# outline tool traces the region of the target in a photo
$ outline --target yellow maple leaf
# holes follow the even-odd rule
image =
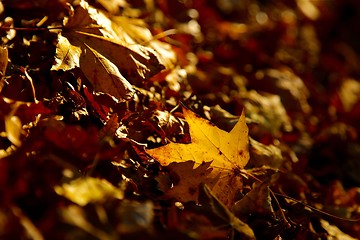
[[[190,110],[183,109],[185,119],[189,125],[189,130],[191,138],[191,143],[187,144],[176,143],[172,142],[159,148],[146,150],[148,154],[158,161],[164,166],[168,165],[172,162],[184,162],[192,159],[197,167],[205,162],[212,161],[211,166],[213,169],[210,176],[216,179],[216,183],[211,190],[225,205],[230,206],[233,204],[235,197],[238,192],[242,188],[242,184],[240,176],[240,172],[248,162],[249,158],[248,143],[248,129],[243,112],[237,123],[229,133],[216,127],[214,124],[198,116]]]

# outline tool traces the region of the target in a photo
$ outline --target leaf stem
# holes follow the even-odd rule
[[[353,222],[359,222],[360,220],[360,218],[353,219],[351,218],[344,218],[337,216],[334,215],[321,210],[317,208],[303,202],[292,197],[279,193],[277,193],[273,192],[274,195],[280,196],[284,198],[286,198],[301,204],[309,208],[314,211],[327,216],[344,221]]]
[[[345,218],[339,217],[321,210],[308,204],[289,196],[285,195],[286,194],[277,193],[271,190],[269,186],[269,190],[271,194],[276,202],[281,212],[282,217],[286,223],[290,226],[290,224],[287,220],[278,200],[277,200],[276,196],[281,196],[281,197],[289,199],[301,204],[317,212],[330,217],[341,220],[351,222],[360,222],[360,218],[353,219],[349,218]],[[264,182],[255,176],[247,172],[244,169],[240,172],[246,176],[250,177],[257,181],[261,183],[263,183]]]
[[[0,29],[3,30],[9,30],[26,31],[40,31],[55,30],[61,29],[65,28],[62,26],[46,27],[6,27],[0,26]]]
[[[281,206],[276,196],[275,192],[272,191],[270,187],[268,187],[270,193],[274,199],[279,209],[281,216],[283,220],[286,225],[287,228],[290,228],[291,226],[291,225],[287,219]],[[247,176],[251,177],[257,181],[261,183],[263,183],[263,181],[253,175],[249,173],[244,170],[242,171],[241,172]]]

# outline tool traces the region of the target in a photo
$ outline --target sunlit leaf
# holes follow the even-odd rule
[[[111,94],[119,100],[127,100],[132,99],[134,92],[131,84],[140,83],[163,69],[163,65],[159,63],[158,57],[153,49],[136,44],[130,44],[120,39],[112,28],[112,24],[109,18],[98,10],[88,5],[85,1],[81,1],[79,6],[74,10],[74,14],[65,21],[65,26],[66,30],[59,34],[55,60],[55,64],[51,70],[61,70],[66,71],[74,68],[79,67],[93,86],[94,90]]]
[[[183,109],[185,119],[189,125],[189,129],[191,137],[191,144],[170,143],[159,148],[147,150],[147,153],[153,157],[163,165],[168,165],[172,162],[183,162],[191,160],[195,161],[195,166],[199,166],[205,162],[212,161],[211,166],[213,169],[211,176],[218,179],[212,190],[217,197],[227,205],[232,205],[236,194],[241,188],[241,183],[240,172],[247,163],[249,159],[248,144],[248,129],[245,120],[244,112],[240,117],[239,121],[229,133],[218,128],[208,121],[199,117],[191,111]]]
[[[74,204],[62,209],[61,213],[63,220],[67,223],[75,226],[82,230],[86,233],[98,239],[111,239],[111,236],[107,232],[102,229],[100,229],[92,224],[89,220],[87,216],[86,211],[81,207]],[[84,238],[89,236],[84,234]]]
[[[351,240],[355,240],[357,239],[347,234],[342,231],[336,226],[331,224],[327,221],[323,219],[320,220],[321,225],[328,233],[329,234],[328,238],[330,239],[334,239]]]
[[[60,35],[58,37],[58,41],[56,51],[55,65],[52,66],[51,70],[55,70],[56,71],[61,70],[65,71],[70,70],[76,67],[80,67],[80,58],[82,51],[79,46],[71,45],[71,44],[68,39]]]
[[[60,186],[56,186],[55,189],[56,193],[65,197],[81,206],[84,206],[92,202],[104,202],[107,198],[113,198],[122,199],[124,195],[123,191],[119,188],[115,187],[107,181],[103,179],[88,177],[80,178],[71,181],[70,183],[66,183]]]
[[[5,77],[5,73],[8,63],[8,49],[6,47],[2,47],[1,45],[0,50],[0,91],[1,91],[4,85],[3,80],[4,75]]]
[[[136,44],[142,44],[151,48],[156,51],[156,55],[161,63],[165,66],[166,69],[172,69],[177,59],[175,52],[171,49],[171,45],[164,42],[158,40],[153,36],[143,20],[139,19],[135,19],[122,16],[111,16],[112,23],[113,28],[117,35],[120,39],[122,38],[124,42],[127,42],[129,46]]]
[[[19,146],[21,145],[21,141],[20,138],[22,134],[22,124],[20,120],[17,116],[9,116],[5,118],[5,126],[6,134],[8,138],[15,146]]]

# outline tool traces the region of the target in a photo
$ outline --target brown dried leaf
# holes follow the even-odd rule
[[[242,221],[233,214],[230,210],[226,208],[226,206],[221,203],[214,193],[210,190],[208,186],[202,185],[200,188],[199,197],[199,201],[203,207],[209,209],[209,211],[214,213],[215,216],[231,226],[235,230],[236,230],[241,237],[241,239],[251,240],[256,239],[253,231],[246,223]]]
[[[194,169],[195,162],[190,160],[185,162],[179,163],[172,163],[168,165],[168,169],[172,172],[171,173],[177,175],[174,177],[178,178],[178,182],[172,187],[166,191],[164,197],[167,198],[173,198],[181,202],[187,202],[192,201],[196,202],[198,200],[199,184],[207,182],[207,177],[212,170],[209,166],[211,165],[211,162],[205,162]]]
[[[7,47],[2,47],[1,45],[0,50],[0,93],[4,85],[3,79],[5,75],[6,67],[7,69],[8,59],[8,52]]]
[[[250,162],[248,166],[251,165],[251,167],[255,167],[266,166],[274,168],[280,168],[284,161],[280,148],[272,144],[268,145],[263,144],[255,140],[256,139],[249,138],[250,142],[250,153],[252,157]]]
[[[247,216],[253,214],[264,214],[272,216],[274,216],[274,211],[272,206],[270,194],[270,190],[268,184],[269,183],[260,183],[262,184],[258,184],[248,193],[240,200],[236,202],[232,210],[238,216]]]
[[[53,65],[51,70],[55,70],[56,71],[60,70],[67,71],[75,68],[76,67],[80,67],[80,58],[82,51],[80,47],[75,45],[72,45],[67,38],[60,35],[58,37],[58,41],[56,50],[55,65]]]
[[[150,31],[146,26],[145,22],[141,19],[135,19],[122,16],[111,16],[112,26],[118,37],[121,40],[128,43],[128,45],[140,44],[145,45],[156,51],[156,55],[160,62],[160,63],[164,65],[166,69],[170,69],[174,68],[177,58],[175,53],[169,44],[160,41],[155,38],[152,35]]]
[[[112,23],[106,16],[97,10],[89,6],[85,1],[81,1],[79,6],[75,10],[73,15],[65,23],[66,30],[59,37],[55,59],[56,63],[51,70],[69,70],[75,67],[79,67],[93,86],[96,91],[108,93],[114,96],[120,100],[127,100],[133,98],[134,90],[128,80],[131,79],[133,83],[138,83],[143,81],[162,70],[163,68],[153,50],[149,48],[136,44],[130,45],[118,38],[115,32],[112,28]]]
[[[249,118],[253,121],[257,123],[267,132],[269,132],[276,136],[282,130],[291,131],[292,127],[289,116],[288,116],[279,96],[271,94],[260,94],[253,90],[247,92],[244,97],[246,98],[245,107],[248,113]]]

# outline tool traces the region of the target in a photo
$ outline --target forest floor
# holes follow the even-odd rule
[[[279,239],[360,239],[360,113],[360,2],[355,0],[241,1],[229,0],[209,1],[203,0],[163,1],[51,0],[3,0],[0,5],[0,152],[0,239]]]

